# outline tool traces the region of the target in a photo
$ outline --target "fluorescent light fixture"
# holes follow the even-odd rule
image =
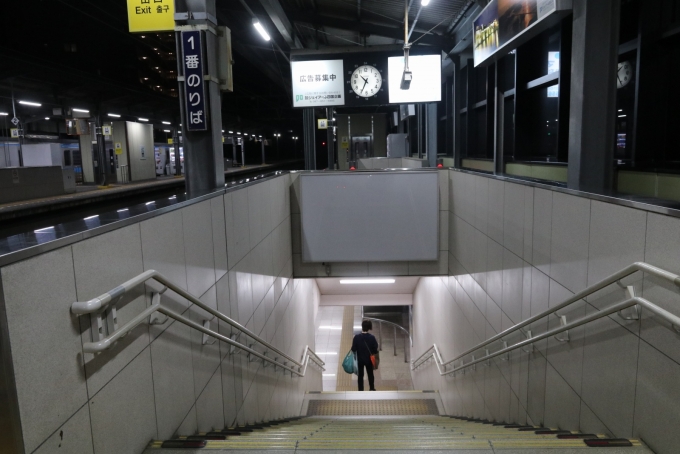
[[[171,133],[171,130],[162,130],[167,133]]]
[[[44,233],[48,231],[54,230],[54,226],[49,226],[51,227],[41,228],[43,229],[34,230],[34,233]]]
[[[162,124],[169,125],[171,125],[171,122],[163,121],[162,120]]]
[[[176,196],[169,197],[168,201],[169,200],[173,200],[176,199],[177,196],[175,195]]]
[[[222,130],[222,133],[226,132],[224,131],[226,130]]]
[[[50,120],[50,117],[45,117],[45,120]]]
[[[430,1],[431,0],[422,0],[421,3],[422,6],[426,6],[429,5]]]
[[[233,131],[229,131],[229,134],[233,134]]]
[[[353,327],[355,330],[359,330],[362,329],[362,326],[358,325],[356,325]]]
[[[255,28],[260,34],[265,41],[270,41],[270,37],[264,28],[261,24],[258,19],[253,19],[253,24]]]
[[[317,355],[337,355],[337,352],[317,352]]]
[[[342,327],[340,326],[319,326],[319,329],[337,330],[342,330]]]
[[[130,210],[127,208],[123,209],[117,210],[118,213],[126,212]]]
[[[0,112],[0,116],[7,116],[10,115],[6,112]]]
[[[77,108],[73,108],[72,111],[76,112],[85,113],[89,113],[89,110],[85,109]]]
[[[120,118],[121,116],[121,115],[110,113],[107,115],[110,117],[116,118]]]
[[[241,132],[237,132],[237,135],[241,135]]]
[[[621,115],[617,116],[620,118],[624,118],[628,116],[624,114],[625,115]]]
[[[397,281],[394,279],[341,279],[340,284],[348,285],[365,284],[393,284]]]
[[[142,118],[138,118],[138,120],[144,122],[148,122],[149,120],[150,119]]]
[[[155,204],[155,201],[150,201],[152,202],[148,202],[146,203],[147,207],[149,205]]]
[[[19,103],[23,105],[25,105],[37,107],[41,107],[42,105],[42,104],[34,102],[26,101],[21,101],[20,99]]]
[[[334,377],[337,375],[335,374],[323,374],[324,377]]]
[[[99,215],[95,215],[88,217],[84,218],[84,220],[91,220],[99,217]]]

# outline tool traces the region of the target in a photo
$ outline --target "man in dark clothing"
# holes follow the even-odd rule
[[[368,377],[370,391],[375,391],[374,381],[373,366],[370,358],[371,354],[377,355],[379,347],[376,338],[367,332],[372,329],[372,323],[369,319],[362,322],[362,333],[354,336],[352,347],[352,352],[357,353],[358,371],[358,391],[364,391],[364,366]]]

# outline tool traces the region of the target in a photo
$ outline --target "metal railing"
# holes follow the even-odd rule
[[[382,323],[393,326],[394,340],[394,356],[397,356],[397,329],[398,329],[404,332],[404,362],[408,362],[407,354],[409,350],[407,347],[407,338],[410,343],[411,348],[413,345],[413,343],[411,335],[408,330],[407,330],[398,324],[381,319],[369,317],[362,316],[362,320],[368,320],[375,321],[379,323],[378,334],[379,332],[379,350],[382,351]],[[363,306],[362,309],[363,312]]]
[[[533,343],[553,336],[560,342],[569,342],[569,330],[610,315],[616,313],[625,320],[638,320],[640,312],[637,306],[641,306],[669,323],[671,328],[680,334],[680,317],[673,314],[643,298],[636,296],[634,286],[624,286],[620,280],[639,271],[662,279],[680,287],[680,277],[667,271],[642,262],[636,262],[616,273],[586,288],[554,307],[513,326],[468,350],[445,363],[436,344],[429,348],[413,362],[410,369],[414,370],[430,359],[434,359],[440,375],[448,375],[499,356],[504,356],[502,360],[507,361],[509,357],[508,353],[521,347],[525,352],[533,351]],[[569,323],[566,316],[559,315],[559,311],[584,298],[612,284],[617,284],[627,290],[628,298],[621,302],[610,305],[596,312]],[[560,319],[560,326],[534,337],[531,331],[523,328],[553,314]],[[520,332],[525,335],[526,339],[509,346],[505,339],[516,332]],[[625,316],[620,312],[631,307],[635,307],[635,316]],[[502,348],[494,352],[490,352],[488,347],[497,342],[501,344]],[[485,355],[477,358],[472,354],[484,349]],[[471,360],[465,364],[465,358],[471,355]],[[455,366],[455,361],[461,361],[461,365]],[[557,336],[566,333],[563,337]],[[525,350],[526,345],[530,348]]]
[[[160,273],[154,270],[149,270],[131,279],[102,295],[85,302],[74,302],[71,307],[71,312],[77,316],[91,314],[93,341],[84,343],[83,348],[86,353],[98,353],[109,349],[119,340],[143,323],[162,324],[166,322],[168,317],[186,325],[203,333],[203,344],[208,344],[211,337],[231,345],[230,355],[237,349],[247,353],[250,360],[254,361],[253,357],[261,359],[264,364],[268,363],[299,376],[304,376],[310,360],[317,364],[322,370],[325,362],[306,345],[301,361],[297,361],[240,324],[218,311],[206,305],[197,298],[171,282]],[[187,318],[161,305],[161,294],[169,289],[173,291],[198,307],[231,326],[240,332],[229,337],[211,330],[207,320],[201,324]],[[146,309],[120,328],[117,325],[117,317],[115,305],[125,293],[150,280],[156,281],[165,287],[160,291],[153,293],[151,306]],[[237,338],[243,335],[264,347],[264,352],[259,352],[254,349],[254,342],[245,345],[232,338]],[[109,327],[110,335],[104,336],[104,327]],[[167,317],[158,317],[156,313],[162,314]]]

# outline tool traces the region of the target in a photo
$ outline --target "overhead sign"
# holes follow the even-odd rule
[[[491,0],[475,20],[473,24],[473,35],[474,39],[473,46],[475,67],[479,65],[503,49],[510,50],[522,43],[518,40],[521,35],[525,40],[544,30],[536,25],[543,22],[548,26],[546,19],[552,16],[554,12],[571,10],[566,2],[560,2],[559,10],[557,0]]]
[[[328,129],[328,120],[326,119],[318,119],[318,129]]]
[[[186,117],[187,119],[187,129],[190,131],[206,131],[208,128],[206,103],[205,98],[204,70],[203,47],[203,31],[181,31],[182,47],[182,61],[184,72]]]
[[[441,101],[441,55],[424,55],[422,56],[411,56],[409,59],[409,68],[412,73],[412,81],[408,90],[402,90],[401,85],[402,75],[404,71],[404,57],[389,57],[388,64],[389,102],[392,104],[404,104],[413,103],[436,102]]]
[[[296,61],[291,62],[293,93],[293,107],[344,106],[345,101],[344,66],[343,59],[338,60]]]
[[[19,129],[17,128],[12,128],[10,129],[11,133],[11,138],[19,138]]]
[[[144,32],[174,31],[175,23],[174,19],[175,7],[174,0],[127,0],[129,27],[129,31],[133,33]]]

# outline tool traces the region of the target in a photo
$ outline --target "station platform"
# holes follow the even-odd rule
[[[105,201],[109,202],[128,197],[152,192],[170,190],[184,186],[186,177],[164,176],[153,180],[131,183],[111,185],[107,187],[100,187],[93,185],[78,186],[76,193],[0,204],[0,222],[13,220],[27,216],[49,213],[55,211],[84,206]],[[281,169],[294,169],[296,164],[301,163],[298,159],[270,164],[231,168],[225,171],[225,176],[228,182],[235,178],[261,171],[266,172]]]

